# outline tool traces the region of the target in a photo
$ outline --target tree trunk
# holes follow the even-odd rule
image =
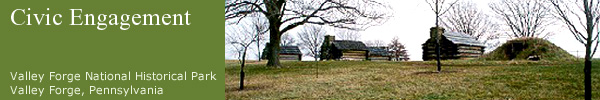
[[[244,88],[244,80],[243,82],[245,75],[245,71],[244,73],[243,69],[242,67],[240,74],[240,90],[243,90]]]
[[[586,16],[587,34],[587,44],[585,45],[586,47],[586,53],[584,69],[584,74],[585,96],[585,100],[592,100],[592,93],[591,78],[591,74],[592,60],[591,62],[592,56],[592,46],[593,42],[592,38],[594,31],[593,33],[594,21],[593,15],[591,9],[591,8],[593,4],[588,4],[588,0],[584,0],[584,11]]]
[[[585,100],[591,100],[592,95],[591,84],[591,69],[592,63],[591,58],[591,41],[592,40],[588,39],[586,47],[586,54],[584,64],[584,84],[585,90],[584,88],[585,94]],[[587,35],[590,36],[591,34]]]
[[[259,63],[261,61],[261,57],[263,56],[261,56],[260,45],[260,40],[263,39],[259,37],[261,36],[256,36],[258,37],[257,42],[257,47],[258,59]],[[256,34],[259,35],[261,34]]]
[[[275,26],[271,26],[270,29],[270,37],[269,50],[269,54],[267,54],[268,62],[267,61],[267,66],[275,67],[279,67],[281,66],[280,63],[279,58],[280,42],[281,41],[279,27],[281,25],[277,25]]]
[[[240,71],[240,90],[243,90],[244,88],[244,80],[245,74],[244,70],[246,57],[246,53],[248,48],[246,46],[242,55],[242,59]]]
[[[281,36],[282,34],[280,28],[282,24],[282,19],[281,21],[282,16],[281,12],[284,7],[286,0],[264,0],[266,4],[265,4],[267,11],[265,14],[269,22],[269,28],[270,34],[269,32],[270,37],[269,52],[271,54],[267,54],[267,60],[268,58],[267,66],[275,67],[280,67],[279,54],[281,40]]]
[[[319,61],[316,61],[316,72],[317,74],[316,75],[318,79],[319,71],[319,64],[318,66]]]
[[[437,40],[436,47],[436,54],[437,68],[437,72],[441,72],[441,62],[440,59],[441,61],[441,56],[440,52],[441,52],[440,48],[439,35]]]
[[[441,6],[437,3],[439,3],[439,0],[436,0],[435,3],[436,7],[435,8],[436,11],[434,11],[436,15],[436,23],[435,21],[436,26],[435,31],[437,35],[436,38],[436,43],[435,47],[436,51],[437,70],[439,72],[441,72],[441,64],[440,59],[441,61],[440,57],[441,59],[440,52],[441,52],[440,45],[440,41],[441,35],[439,31],[440,31],[439,26],[439,20],[441,15],[440,14],[440,8],[437,7]]]
[[[585,81],[585,99],[587,100],[591,100],[592,96],[592,92],[591,79],[591,71],[592,61],[587,59],[585,61],[585,66],[584,70],[585,78],[584,83]]]
[[[436,34],[435,38],[436,40],[435,49],[437,65],[437,72],[441,72],[441,45],[440,40],[442,36],[444,30],[440,28],[440,27],[436,25],[436,26],[434,30],[435,34]],[[437,22],[436,23],[437,25]]]

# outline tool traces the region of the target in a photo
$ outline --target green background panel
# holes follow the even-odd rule
[[[32,1],[20,0],[10,1],[2,1],[1,20],[1,26],[3,31],[0,35],[0,53],[1,83],[0,94],[3,99],[30,100],[35,99],[52,99],[56,100],[73,99],[98,100],[115,99],[224,99],[224,71],[223,42],[224,25],[223,8],[224,2],[215,0],[188,0],[140,1],[118,0],[107,0],[85,1],[78,0],[60,1]],[[184,14],[187,10],[191,15],[189,19],[192,24],[188,26],[150,26],[134,25],[129,21],[132,25],[129,30],[120,30],[118,26],[110,26],[104,31],[96,29],[97,25],[81,26],[71,26],[71,13],[70,9],[82,9],[82,14],[115,14],[119,15],[124,14]],[[123,81],[94,81],[84,80],[85,72],[98,72],[119,73],[128,71],[137,72],[178,73],[188,71],[188,81],[141,81],[137,80]],[[11,12],[16,9],[26,9],[31,8],[26,14],[62,14],[62,25],[36,25],[32,15],[32,26],[23,25],[19,26],[13,24],[10,19]],[[89,85],[100,87],[142,87],[160,86],[164,89],[164,95],[129,95],[125,97],[121,95],[101,95],[89,94]],[[78,96],[69,97],[65,95],[50,95],[48,90],[50,85],[62,87],[79,87],[86,93],[84,97]],[[9,72],[21,72],[29,71],[45,74],[43,83],[31,81],[12,81]],[[13,95],[9,86],[20,86],[29,85],[45,88],[43,97],[29,95]],[[64,73],[78,73],[82,75],[82,80],[71,83],[64,81],[49,81],[49,71]],[[190,81],[192,71],[203,73],[213,72],[217,76],[217,81]],[[16,20],[26,20],[26,16],[16,16]],[[49,12],[45,8],[50,8]]]

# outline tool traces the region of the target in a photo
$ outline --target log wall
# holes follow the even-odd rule
[[[441,42],[441,49],[440,56],[442,60],[453,59],[472,59],[480,57],[484,52],[483,47],[468,45],[453,44],[452,42],[446,40]],[[428,60],[434,60],[436,59],[435,46],[435,42],[429,42],[429,41],[424,44],[423,45],[422,50],[423,48],[423,60],[427,61]]]
[[[367,54],[369,53],[366,51],[343,51],[342,54],[341,59],[344,60],[365,60],[369,58],[367,58],[368,56]]]
[[[280,60],[301,60],[300,56],[298,55],[288,55],[280,54],[279,57]]]

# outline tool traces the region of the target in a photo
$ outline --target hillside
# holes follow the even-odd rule
[[[546,40],[539,38],[520,38],[518,39],[510,40],[499,47],[493,51],[483,55],[481,59],[488,60],[512,60],[514,59],[519,60],[523,60],[527,59],[531,57],[538,57],[542,60],[555,60],[574,59],[575,57],[556,45]]]

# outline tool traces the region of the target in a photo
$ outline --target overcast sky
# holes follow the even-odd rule
[[[410,60],[417,61],[422,60],[422,51],[421,46],[429,37],[429,28],[435,26],[435,16],[429,7],[429,5],[423,0],[388,0],[389,6],[390,4],[394,11],[394,16],[385,23],[379,26],[374,26],[359,32],[362,36],[361,41],[376,40],[382,40],[389,43],[389,42],[393,37],[398,36],[401,43],[405,44],[407,50],[410,56]],[[572,34],[561,26],[562,23],[556,23],[556,25],[548,28],[555,34],[547,39],[575,56],[582,57],[585,53],[585,49],[584,45],[576,41]],[[483,10],[486,14],[493,14],[489,8],[487,3],[499,1],[497,0],[470,0],[475,3],[479,9]],[[227,50],[225,54],[226,59],[236,59],[234,54]],[[251,50],[250,59],[257,59],[254,55],[256,49]],[[299,27],[287,33],[296,35],[297,30],[302,29]],[[327,30],[329,35],[336,35],[332,28]],[[302,57],[306,60],[310,60],[313,58],[307,57]],[[593,57],[595,58],[599,57],[599,53]],[[228,49],[227,45],[224,49]],[[506,39],[500,41],[506,41]],[[575,52],[579,50],[579,53]]]

